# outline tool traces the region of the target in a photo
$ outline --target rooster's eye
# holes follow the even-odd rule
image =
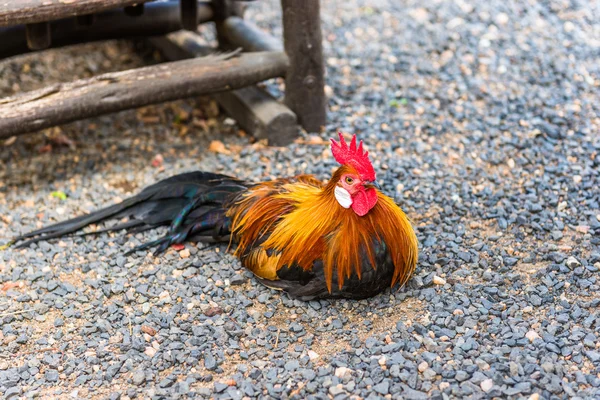
[[[345,180],[346,184],[350,184],[349,185],[353,184],[354,181],[353,178],[350,177],[346,177]]]

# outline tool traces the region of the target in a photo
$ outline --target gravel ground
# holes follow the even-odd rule
[[[87,398],[362,398],[600,398],[600,178],[599,174],[600,128],[600,3],[577,1],[469,1],[322,1],[330,113],[325,134],[308,136],[288,148],[269,148],[253,142],[208,99],[181,101],[74,123],[0,144],[0,245],[19,233],[111,203],[172,174],[198,169],[229,173],[250,180],[308,172],[326,178],[335,165],[323,140],[339,129],[359,133],[369,148],[386,192],[393,195],[413,220],[422,248],[416,275],[406,287],[363,301],[298,302],[259,285],[225,249],[193,244],[158,257],[122,257],[123,250],[160,234],[66,238],[25,249],[0,250],[0,392],[4,397]],[[0,96],[93,74],[143,65],[153,56],[121,41],[59,50],[0,62]],[[280,31],[277,1],[258,1],[248,15],[277,35]],[[277,93],[279,81],[268,86]]]

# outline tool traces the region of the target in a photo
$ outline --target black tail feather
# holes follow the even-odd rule
[[[225,215],[225,204],[234,196],[248,188],[246,183],[224,175],[198,171],[171,177],[146,188],[137,195],[122,202],[97,211],[27,233],[15,239],[18,243],[17,247],[24,247],[39,241],[57,238],[76,232],[89,225],[103,222],[108,220],[129,218],[125,221],[93,232],[79,234],[83,236],[117,231],[125,229],[129,232],[139,232],[162,226],[169,226],[169,230],[164,237],[137,247],[127,254],[159,245],[157,252],[159,253],[165,250],[172,244],[184,242],[190,238],[212,238],[214,242],[224,239],[228,240],[230,223]]]
[[[83,215],[75,218],[30,232],[14,239],[15,242],[21,241],[28,238],[37,237],[26,241],[16,246],[17,248],[24,247],[41,240],[57,238],[76,231],[84,227],[109,218],[126,208],[131,204],[135,204],[132,200],[137,199],[134,197],[125,202],[108,207],[87,215]]]

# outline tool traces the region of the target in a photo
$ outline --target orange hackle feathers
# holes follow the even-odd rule
[[[262,261],[263,277],[276,275],[276,271],[287,265],[297,265],[304,270],[310,270],[316,260],[323,260],[327,289],[331,292],[332,278],[335,271],[340,289],[353,272],[360,278],[363,272],[361,257],[366,256],[371,268],[376,269],[374,242],[379,241],[385,243],[392,257],[394,272],[391,284],[404,284],[414,271],[418,254],[416,237],[407,217],[391,198],[379,193],[376,206],[366,215],[358,216],[353,210],[340,207],[333,194],[337,182],[344,173],[356,172],[354,166],[346,165],[337,169],[327,186],[310,176],[300,176],[293,180],[281,180],[266,182],[253,187],[235,204],[231,205],[227,214],[232,220],[232,231],[239,243],[236,252],[246,267],[254,271],[259,269],[258,262]],[[256,256],[251,253],[258,244],[262,250],[270,250],[273,254],[268,263],[270,271],[264,269],[266,255]]]

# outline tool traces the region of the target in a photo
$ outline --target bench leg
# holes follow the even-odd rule
[[[25,28],[26,30],[26,38],[29,49],[34,50],[42,50],[50,47],[51,43],[51,39],[50,24],[47,22],[42,22],[36,23],[27,24]]]
[[[318,132],[326,121],[326,99],[324,89],[324,67],[322,49],[322,37],[320,19],[320,0],[281,0],[283,15],[283,36],[285,50],[288,56],[290,65],[286,75],[285,102],[297,115],[299,123],[309,132]]]

